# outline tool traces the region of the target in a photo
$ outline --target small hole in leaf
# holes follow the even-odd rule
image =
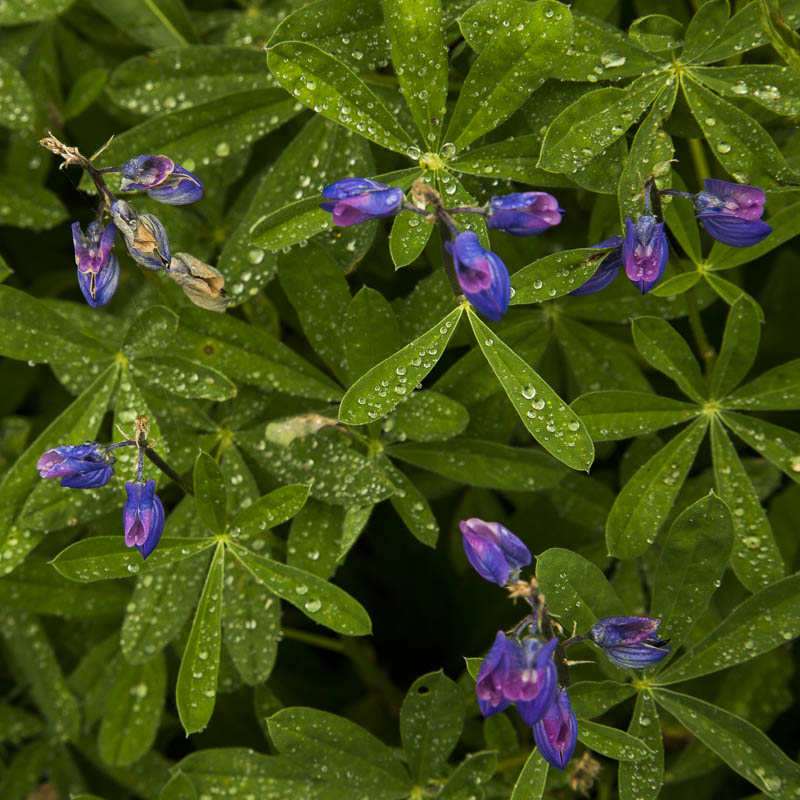
[[[430,689],[426,686],[420,686],[417,690],[417,694],[420,696],[424,696],[430,693]]]

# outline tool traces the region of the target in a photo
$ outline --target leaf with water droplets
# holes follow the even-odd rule
[[[137,0],[91,0],[91,5],[127,36],[142,44],[152,47],[162,47],[175,44],[186,45],[197,40],[190,15],[182,0],[148,0],[143,5]]]
[[[764,107],[770,111],[784,116],[795,117],[800,113],[800,90],[797,84],[797,76],[785,66],[759,64],[755,65],[705,68],[693,68],[692,75],[703,85],[726,97],[739,98],[746,98]]]
[[[723,404],[727,408],[734,408],[738,410],[760,411],[773,410],[794,410],[800,408],[800,359],[796,359],[769,370],[740,388],[732,394],[724,398]]]
[[[456,768],[447,780],[438,796],[439,798],[453,800],[465,800],[479,796],[478,792],[490,781],[497,768],[497,753],[493,751],[483,751],[468,755]]]
[[[238,545],[233,545],[234,553],[244,567],[252,573],[255,579],[283,599],[291,603],[312,620],[328,627],[337,632],[352,636],[368,635],[371,631],[371,622],[365,608],[351,596],[338,587],[309,572],[255,554]]]
[[[606,522],[606,542],[609,554],[624,559],[633,558],[642,554],[654,540],[671,509],[696,457],[697,451],[708,427],[708,419],[703,417],[696,420],[649,459],[625,485],[617,497]]]
[[[419,442],[444,441],[462,433],[469,423],[469,416],[466,410],[461,404],[447,396],[431,390],[415,392],[406,403],[401,404],[384,423],[384,431],[389,436],[400,441],[410,440]]]
[[[545,256],[523,267],[512,276],[512,284],[514,291],[511,301],[512,305],[544,302],[566,294],[582,285],[595,273],[600,263],[608,254],[608,250],[599,250],[595,248],[582,248],[578,249],[562,251]]]
[[[756,358],[760,337],[761,319],[758,305],[747,295],[743,295],[733,303],[729,312],[721,348],[711,378],[711,397],[720,398],[725,396],[743,380],[750,370]]]
[[[785,572],[784,561],[758,494],[723,425],[715,418],[712,423],[711,434],[712,457],[716,489],[722,499],[731,509],[735,538],[731,565],[739,579],[750,591],[754,591],[783,577]]]
[[[169,781],[163,788],[158,796],[158,800],[197,800],[197,793],[193,783],[184,773],[178,770],[173,770]],[[203,750],[202,753],[207,753],[207,750]],[[80,800],[80,798],[75,798],[75,800]]]
[[[780,469],[795,482],[800,483],[800,435],[796,431],[773,424],[761,419],[732,412],[724,412],[720,417],[723,423],[736,433],[744,442]]]
[[[620,683],[606,679],[605,681],[582,681],[569,685],[569,695],[572,708],[579,720],[589,719],[600,716],[615,706],[623,702],[636,693],[635,687],[629,683]]]
[[[194,465],[193,478],[194,495],[197,514],[201,522],[214,534],[222,534],[225,529],[227,517],[227,503],[226,486],[223,474],[218,464],[208,453],[201,451],[198,455]]]
[[[6,0],[0,7],[0,25],[19,25],[26,23],[34,22],[56,16],[73,4],[74,0],[38,0],[34,3],[24,0]]]
[[[536,558],[536,578],[551,610],[558,615],[560,623],[569,630],[575,622],[579,631],[587,632],[599,618],[625,615],[625,608],[611,585],[598,567],[577,553],[561,548],[550,548]]]
[[[434,226],[428,222],[419,214],[412,212],[404,212],[395,217],[389,239],[389,249],[392,260],[396,268],[404,267],[416,261],[424,250],[430,238]]]
[[[392,465],[388,458],[384,460],[383,467],[388,477],[395,486],[395,491],[390,498],[392,506],[407,528],[417,540],[430,547],[435,547],[439,534],[439,526],[435,516],[426,498],[404,472]]]
[[[309,491],[308,485],[298,483],[281,487],[263,496],[251,505],[243,509],[231,520],[230,527],[240,538],[256,537],[263,536],[265,531],[282,523],[295,516],[303,507],[308,497]]]
[[[594,448],[590,434],[578,416],[531,367],[491,331],[469,307],[468,311],[470,322],[479,345],[486,358],[523,423],[531,434],[548,452],[571,468],[589,470],[594,458]]]
[[[349,380],[354,381],[374,366],[390,356],[403,344],[396,315],[389,301],[379,292],[364,285],[349,302],[341,322],[341,334],[344,342]]]
[[[209,721],[214,709],[220,660],[222,632],[221,627],[223,601],[225,545],[218,541],[182,658],[176,685],[176,704],[181,723],[187,735],[204,730]]]
[[[730,13],[729,0],[710,0],[699,7],[687,26],[680,62],[687,63],[699,60],[720,38],[729,19]]]
[[[418,785],[426,785],[430,778],[442,774],[448,757],[457,743],[462,731],[464,720],[464,701],[461,688],[439,671],[423,675],[414,682],[407,692],[400,711],[400,729],[403,746],[414,782]]]
[[[786,10],[778,0],[757,0],[758,15],[762,30],[766,33],[771,44],[782,60],[786,62],[794,73],[795,78],[800,75],[800,37],[793,28],[797,25],[790,26],[784,17]]]
[[[581,720],[578,726],[578,740],[595,752],[618,761],[636,761],[652,756],[653,752],[642,740],[630,734],[615,728],[586,720]]]
[[[323,579],[329,579],[335,572],[343,554],[355,541],[366,523],[373,506],[352,506],[348,508],[329,504],[310,499],[292,520],[286,544],[286,564],[311,572]]]
[[[0,57],[0,87],[3,91],[3,102],[0,106],[0,125],[13,130],[24,130],[32,127],[36,113],[33,96],[23,77],[14,66]]]
[[[573,26],[569,9],[551,0],[541,0],[520,8],[496,31],[472,66],[464,81],[445,138],[462,149],[484,134],[497,127],[516,111],[541,84],[556,70],[572,40]]]
[[[179,397],[194,399],[205,399],[222,402],[235,396],[237,390],[235,384],[219,371],[178,356],[154,356],[147,358],[140,358],[131,362],[131,370],[145,381],[172,395]]]
[[[443,353],[461,317],[463,306],[459,306],[424,334],[375,366],[357,380],[349,389],[342,400],[339,411],[339,418],[343,423],[358,425],[367,423],[385,416],[407,397],[433,368]]]
[[[800,766],[788,757],[759,729],[737,716],[718,707],[697,698],[667,690],[655,689],[654,695],[658,703],[678,720],[685,728],[725,761],[729,767],[749,781],[758,789],[776,800],[788,800],[797,796],[800,791]]]
[[[549,766],[541,754],[538,748],[532,751],[519,775],[512,791],[510,800],[542,800],[546,784]]]
[[[639,761],[621,761],[619,767],[619,792],[620,800],[656,800],[662,790],[664,779],[664,747],[657,707],[649,692],[645,691],[639,693],[631,721],[628,730],[629,734],[643,741],[655,754]]]
[[[733,544],[733,529],[730,512],[724,502],[713,495],[708,495],[685,510],[674,522],[664,542],[654,579],[650,616],[662,620],[657,635],[669,640],[674,653],[687,638],[695,622],[705,610],[724,572]]]

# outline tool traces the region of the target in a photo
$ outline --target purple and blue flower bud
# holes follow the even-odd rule
[[[172,205],[180,205],[192,203],[200,199],[204,191],[204,185],[195,175],[173,162],[169,157],[162,155],[141,155],[124,163],[121,169],[123,179],[120,188],[124,191],[145,191],[149,197],[159,202]]]
[[[583,284],[578,288],[570,292],[570,295],[579,296],[595,293],[608,287],[616,277],[623,264],[622,249],[623,239],[622,235],[615,235],[592,247],[596,249],[613,248],[602,260],[594,274]]]
[[[497,255],[481,246],[476,233],[469,230],[456,235],[454,242],[446,242],[445,247],[453,258],[458,282],[465,296],[476,309],[493,321],[499,321],[508,308],[511,296],[511,288],[509,274],[503,262]]]
[[[333,223],[339,227],[346,227],[374,219],[397,215],[402,209],[404,198],[403,190],[399,188],[392,188],[373,180],[353,177],[340,180],[326,187],[321,194],[328,200],[320,204],[320,208],[332,213]]]
[[[168,269],[171,259],[171,250],[164,226],[157,217],[148,213],[139,214],[132,205],[123,200],[118,199],[111,204],[110,211],[113,221],[123,237],[129,253],[133,259],[143,266],[151,270]]]
[[[88,304],[92,307],[102,306],[109,302],[119,284],[120,270],[118,260],[113,250],[117,229],[113,222],[102,228],[96,220],[87,226],[87,233],[83,234],[79,223],[75,222],[71,226],[79,286]]]
[[[572,709],[566,689],[562,688],[556,692],[540,719],[533,725],[534,740],[543,758],[551,765],[562,771],[573,755],[577,741],[578,726],[576,717]]]
[[[81,445],[65,445],[46,451],[37,462],[37,468],[42,478],[61,478],[60,486],[72,488],[97,488],[106,485],[114,473],[113,465],[115,460],[100,444],[87,442]]]
[[[498,522],[486,522],[477,518],[471,518],[460,522],[464,551],[470,563],[480,576],[501,586],[505,586],[514,578],[521,568],[529,565],[532,560],[531,552],[520,539]]]
[[[544,192],[524,192],[491,198],[487,224],[489,228],[498,229],[513,236],[532,236],[560,223],[564,210],[560,208],[556,197]]]
[[[155,493],[155,480],[151,479],[146,482],[138,481],[125,483],[127,498],[123,511],[123,518],[126,546],[130,547],[137,546],[144,560],[152,553],[159,541],[163,531],[165,516],[162,503]]]
[[[694,196],[696,216],[711,236],[724,244],[737,247],[751,246],[759,243],[772,232],[772,227],[761,219],[766,198],[764,191],[758,188],[715,179],[704,179],[704,191]]]
[[[609,617],[597,621],[591,628],[589,636],[594,643],[602,648],[607,659],[614,665],[624,669],[645,669],[658,663],[669,655],[671,651],[666,640],[662,640],[654,634],[660,624],[661,620],[642,617]]]
[[[513,702],[505,694],[504,687],[510,669],[515,660],[516,649],[522,649],[518,643],[506,637],[503,631],[498,631],[494,644],[481,664],[476,684],[476,691],[479,707],[483,716],[487,718],[506,709]]]
[[[628,278],[645,294],[659,281],[666,267],[669,253],[663,222],[657,222],[655,217],[648,215],[642,215],[634,222],[626,216],[626,231],[622,249],[622,257]]]

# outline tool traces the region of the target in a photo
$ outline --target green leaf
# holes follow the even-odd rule
[[[712,673],[749,660],[780,646],[800,635],[800,575],[793,575],[766,586],[743,602],[713,631],[679,660],[658,676],[658,685],[669,685]]]
[[[423,380],[441,357],[461,317],[463,306],[459,306],[429,330],[407,345],[372,368],[350,387],[342,400],[339,411],[339,419],[346,424],[360,425],[385,416],[413,391],[415,386]]]
[[[341,334],[343,339],[350,380],[355,380],[396,351],[402,344],[396,315],[390,304],[381,293],[364,285],[349,302],[341,322]]]
[[[252,553],[234,544],[233,549],[236,556],[258,581],[275,594],[294,605],[311,619],[340,633],[351,636],[368,635],[371,631],[371,622],[365,609],[355,599],[338,587],[310,573]]]
[[[586,720],[581,720],[578,729],[578,737],[581,742],[595,752],[618,761],[637,761],[652,756],[654,752],[640,739],[618,729]]]
[[[36,114],[36,110],[32,93],[22,76],[12,64],[0,57],[0,86],[3,90],[3,103],[0,107],[0,126],[15,130],[25,130],[31,128]]]
[[[732,511],[733,528],[735,536],[731,565],[739,579],[750,591],[754,591],[784,577],[784,561],[774,537],[771,527],[756,490],[722,424],[715,417],[711,429],[711,446],[716,489],[722,499]]]
[[[269,69],[282,86],[295,98],[319,113],[383,147],[405,154],[413,142],[392,113],[367,86],[358,75],[340,60],[309,43],[296,41],[284,41],[270,46],[267,55]]]
[[[666,55],[678,48],[683,42],[684,26],[676,20],[663,14],[650,14],[634,20],[629,29],[629,36],[644,49],[652,53]]]
[[[747,444],[782,471],[794,481],[800,483],[800,434],[792,430],[775,425],[754,417],[731,412],[721,414],[721,421],[730,428]]]
[[[244,682],[252,687],[267,680],[275,663],[280,635],[280,604],[274,596],[248,574],[241,571],[231,559],[225,565],[224,599],[222,620],[225,646]]]
[[[384,432],[401,441],[408,439],[419,442],[444,441],[462,433],[469,423],[469,414],[461,404],[447,396],[431,390],[414,392],[405,403],[401,404],[384,423]]]
[[[481,136],[499,125],[515,112],[545,79],[555,72],[572,40],[572,17],[568,9],[552,0],[541,0],[518,11],[493,35],[486,48],[475,61],[465,79],[444,138],[455,143],[457,148],[463,149]]]
[[[664,749],[663,738],[656,704],[649,692],[639,692],[636,704],[628,730],[629,734],[643,741],[655,754],[642,760],[619,762],[619,792],[620,800],[656,800],[660,793],[664,782]]]
[[[687,102],[705,137],[714,155],[722,165],[738,182],[757,185],[767,188],[776,186],[790,180],[790,171],[779,149],[766,130],[749,115],[714,94],[689,77],[682,78],[682,85]],[[754,256],[751,251],[748,260]]]
[[[780,410],[792,410],[800,408],[800,359],[796,359],[769,370],[724,399],[724,407],[753,411]]]
[[[604,88],[588,92],[561,112],[551,124],[544,138],[538,166],[552,172],[571,174],[588,163],[622,136],[650,104],[664,87],[666,78],[662,75],[643,75],[626,88]]]
[[[615,706],[623,702],[636,693],[635,687],[629,683],[622,684],[615,681],[605,680],[607,681],[583,681],[573,684],[569,687],[569,695],[572,708],[579,720],[589,719],[600,716]]]
[[[201,451],[198,455],[194,465],[193,480],[195,503],[198,516],[201,522],[213,533],[218,535],[224,532],[227,519],[227,500],[225,479],[219,465],[208,453]]]
[[[191,399],[207,399],[221,402],[234,397],[237,391],[236,386],[219,371],[178,356],[155,356],[144,358],[138,358],[131,362],[132,371],[145,380],[170,394]]]
[[[426,246],[433,230],[433,225],[427,222],[421,215],[411,212],[406,212],[395,216],[389,240],[389,251],[393,262],[396,268],[404,267],[414,262],[419,258]]]
[[[243,509],[231,520],[230,527],[232,534],[241,538],[254,537],[262,537],[265,531],[282,523],[295,516],[304,507],[310,490],[307,484],[292,484],[277,489],[263,496],[253,504]]]
[[[354,544],[367,521],[372,506],[361,507],[353,506],[347,508],[324,503],[311,499],[292,520],[286,544],[286,564],[308,571],[323,579],[329,579],[335,572],[346,551]]]
[[[271,77],[265,73],[263,54],[256,49],[215,45],[193,45],[189,47],[170,47],[151,51],[146,54],[128,59],[115,68],[110,78],[107,90],[110,97],[118,105],[136,113],[151,115],[174,110],[179,104],[182,109],[208,102],[237,92],[263,89]]]
[[[649,292],[656,297],[674,297],[687,291],[696,285],[702,276],[702,274],[699,270],[693,272],[681,273],[661,282]]]
[[[341,535],[339,541],[339,552],[336,560],[340,563],[344,561],[346,555],[365,529],[374,506],[351,506],[346,509],[341,528]]]
[[[416,785],[426,785],[430,778],[442,775],[448,758],[460,738],[464,722],[464,705],[462,689],[439,670],[420,677],[410,687],[405,697],[400,713],[400,733],[412,778]]]
[[[510,800],[542,800],[546,784],[549,765],[537,748],[532,751],[515,783]]]
[[[52,755],[53,745],[47,738],[43,738],[20,749],[7,764],[0,781],[0,791],[3,797],[14,798],[26,798],[37,791],[42,775],[48,768]]]
[[[766,33],[773,47],[780,57],[790,66],[796,77],[800,75],[800,36],[787,23],[783,18],[781,6],[778,0],[758,0],[758,13],[762,28]]]
[[[581,418],[595,441],[612,441],[644,435],[687,421],[698,415],[699,411],[695,405],[647,392],[613,391],[601,391],[583,395],[572,402],[572,408]]]
[[[186,775],[179,771],[174,771],[170,779],[158,796],[158,800],[197,800],[197,792],[192,782]]]
[[[700,265],[703,260],[699,229],[694,213],[693,203],[681,198],[662,197],[662,203],[663,215],[669,230],[675,237],[694,265]],[[671,179],[672,188],[681,191],[686,191],[687,187],[678,173],[672,170]],[[682,273],[663,282],[668,283],[682,277],[687,274],[691,276],[697,273]],[[663,288],[663,283],[659,286]]]
[[[98,100],[103,93],[109,76],[108,70],[103,68],[94,68],[88,70],[75,81],[64,104],[63,115],[65,119],[72,119],[79,116]]]
[[[580,419],[539,375],[484,324],[469,307],[469,318],[478,344],[523,423],[531,434],[548,452],[571,468],[588,470],[594,460],[594,449],[590,434]]]
[[[729,0],[710,0],[699,7],[687,26],[681,58],[682,63],[689,63],[699,60],[720,38],[730,16]]]
[[[738,98],[745,97],[777,114],[792,117],[800,115],[800,92],[797,85],[797,76],[784,66],[761,64],[757,65],[705,68],[694,68],[691,73],[699,82],[724,96]]]
[[[472,439],[456,439],[444,443],[395,445],[385,449],[389,456],[444,476],[458,482],[480,487],[502,489],[512,491],[534,491],[552,487],[561,481],[565,474],[564,468],[553,459],[536,449],[506,446],[495,442]]]
[[[68,219],[67,210],[55,193],[38,185],[31,180],[9,175],[0,176],[0,225],[38,230],[52,228]]]
[[[391,43],[392,61],[403,96],[416,123],[426,148],[433,150],[438,143],[446,108],[448,68],[448,51],[444,39],[441,0],[383,0],[383,8],[386,21],[386,30]]]
[[[489,783],[497,768],[497,755],[493,750],[469,754],[458,766],[448,779],[437,797],[452,800],[467,800],[476,796],[481,787]]]
[[[127,548],[122,537],[118,535],[93,537],[75,542],[59,553],[51,563],[64,576],[71,580],[84,582],[131,577],[138,574],[144,574],[173,564],[211,547],[214,543],[213,538],[193,539],[165,537],[160,540],[157,549],[144,561],[136,548]]]
[[[55,653],[44,629],[37,618],[23,611],[16,611],[12,614],[0,614],[0,635],[4,639],[6,648],[24,676],[35,703],[47,720],[51,732],[61,739],[74,740],[79,736],[81,715],[78,705],[65,680]]]
[[[514,291],[510,305],[544,302],[566,294],[582,285],[592,276],[609,251],[593,248],[582,248],[554,253],[539,259],[523,267],[512,276],[512,284]]]
[[[588,631],[597,620],[607,617],[625,615],[625,609],[616,593],[598,567],[575,552],[560,548],[550,548],[536,558],[536,578],[551,610],[558,615],[561,624],[568,630],[575,623],[580,631]]]
[[[114,139],[100,157],[104,164],[113,165],[125,161],[133,153],[168,153],[169,157],[191,171],[203,165],[219,161],[251,144],[296,115],[295,101],[278,88],[241,91],[201,103],[189,108],[169,111],[128,129]]]
[[[142,44],[155,47],[178,44],[185,45],[196,39],[189,13],[181,0],[145,0],[144,4],[137,0],[90,0],[94,8],[124,33]]]
[[[8,0],[0,9],[0,25],[16,25],[33,22],[55,16],[61,13],[71,5],[75,0],[39,0],[35,3],[30,3],[25,0]]]
[[[654,540],[669,513],[690,470],[701,442],[705,435],[708,424],[707,418],[703,417],[696,420],[651,457],[633,476],[625,485],[617,497],[606,522],[606,544],[610,554],[619,558],[633,558],[642,554]]]
[[[664,542],[655,575],[650,616],[661,620],[658,635],[668,638],[674,652],[686,640],[695,622],[705,610],[724,572],[733,544],[733,529],[730,512],[724,502],[713,495],[709,495],[687,508],[674,522]]]
[[[154,742],[159,727],[166,694],[166,664],[163,655],[159,654],[145,663],[138,665],[124,665],[118,674],[106,704],[106,709],[98,735],[98,751],[103,761],[112,766],[127,766],[134,763],[150,749]]]
[[[632,324],[632,332],[635,345],[646,361],[672,379],[682,391],[695,401],[702,403],[706,395],[706,390],[698,363],[685,340],[664,320],[654,317],[637,317]]]
[[[222,632],[221,628],[225,565],[225,545],[218,541],[200,599],[187,643],[182,658],[176,685],[176,704],[181,723],[187,735],[201,731],[207,726],[214,709],[220,660]]]
[[[386,458],[384,466],[387,475],[395,487],[395,491],[389,499],[394,509],[413,536],[428,547],[435,547],[439,534],[439,526],[426,498],[404,473],[392,465],[390,461]]]
[[[654,693],[657,701],[689,731],[726,762],[728,766],[770,797],[781,799],[795,797],[800,790],[800,766],[789,758],[761,731],[741,718],[702,700],[686,695],[657,688]]]
[[[311,775],[322,776],[327,780],[345,783],[357,794],[377,799],[406,797],[411,788],[407,773],[401,762],[387,746],[360,726],[340,716],[310,708],[297,707],[284,709],[268,719],[269,736],[281,754],[301,762]]]

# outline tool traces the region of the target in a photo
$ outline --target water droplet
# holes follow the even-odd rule
[[[718,152],[725,154],[730,152],[732,148],[731,144],[727,142],[722,141],[717,144],[716,148]]]

